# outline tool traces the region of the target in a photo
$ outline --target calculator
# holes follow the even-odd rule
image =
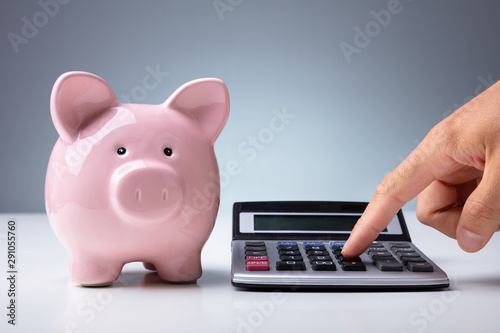
[[[284,288],[293,290],[308,288],[340,289],[344,290],[389,289],[426,289],[445,288],[449,286],[449,280],[446,273],[412,243],[401,209],[390,223],[364,253],[355,258],[344,258],[341,253],[343,246],[355,224],[367,206],[367,202],[309,201],[270,201],[266,202],[235,202],[233,208],[232,261],[231,278],[233,286],[249,289]]]

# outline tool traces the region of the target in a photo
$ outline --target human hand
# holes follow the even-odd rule
[[[500,230],[500,83],[499,81],[435,126],[409,156],[393,171],[386,176],[376,189],[374,196],[354,228],[341,253],[346,257],[353,257],[362,253],[389,223],[403,205],[419,194],[417,205],[417,218],[422,222],[457,240],[460,247],[466,252],[477,252],[485,246],[495,231]]]

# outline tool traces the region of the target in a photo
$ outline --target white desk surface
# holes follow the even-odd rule
[[[108,288],[82,288],[70,282],[67,266],[67,252],[54,236],[45,214],[0,214],[0,302],[2,310],[0,324],[0,332],[235,332],[242,333],[265,332],[463,332],[491,332],[500,330],[500,316],[498,301],[500,297],[500,267],[499,263],[500,237],[496,234],[485,249],[476,254],[468,254],[461,251],[454,241],[417,222],[414,212],[404,212],[413,242],[448,274],[452,286],[445,291],[422,292],[252,292],[236,290],[230,282],[231,212],[221,212],[213,232],[203,251],[203,275],[196,284],[176,285],[164,283],[155,273],[144,270],[141,264],[135,263],[126,265],[118,281]],[[18,270],[16,326],[9,325],[6,306],[8,301],[7,290],[6,226],[9,218],[17,219],[18,239]]]

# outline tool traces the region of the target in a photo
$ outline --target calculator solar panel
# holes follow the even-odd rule
[[[342,289],[423,289],[444,288],[449,286],[449,280],[445,273],[412,243],[401,210],[389,225],[362,255],[355,258],[344,258],[341,253],[344,244],[357,220],[361,215],[367,204],[363,202],[328,202],[286,201],[284,202],[238,202],[234,204],[233,211],[232,268],[232,284],[237,287],[248,288],[267,288],[286,287],[292,290],[307,288]]]

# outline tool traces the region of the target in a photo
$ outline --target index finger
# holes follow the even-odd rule
[[[435,179],[434,175],[435,167],[429,156],[430,150],[423,149],[421,144],[393,171],[385,176],[382,182],[377,186],[375,194],[353,229],[349,238],[343,248],[342,254],[347,258],[357,256],[366,250],[366,249],[377,237],[381,231],[385,229],[400,209],[409,201],[424,189]]]

